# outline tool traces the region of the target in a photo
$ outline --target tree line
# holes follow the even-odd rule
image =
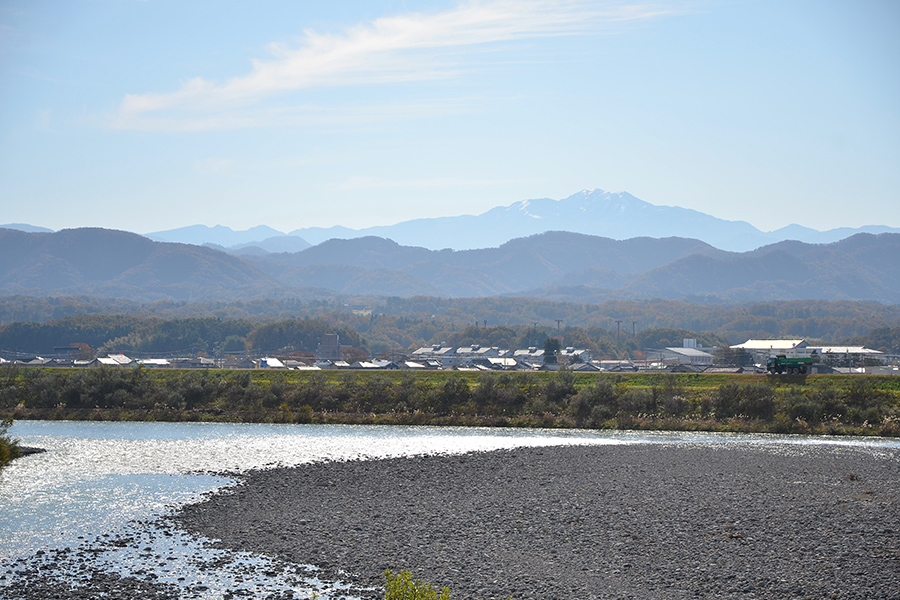
[[[540,347],[548,337],[562,337],[562,345],[589,348],[598,355],[611,358],[637,357],[640,349],[681,346],[683,338],[695,338],[704,346],[723,346],[755,338],[788,337],[832,344],[856,343],[893,354],[900,351],[900,307],[854,302],[786,302],[737,305],[704,305],[662,300],[607,302],[595,305],[542,301],[525,298],[446,299],[426,297],[348,300],[342,303],[327,299],[311,302],[292,300],[265,300],[230,303],[195,303],[161,302],[141,304],[125,301],[72,298],[45,299],[19,296],[0,299],[0,351],[49,354],[73,344],[82,344],[100,353],[121,352],[148,355],[177,352],[216,355],[245,352],[314,351],[322,333],[338,333],[344,343],[373,355],[407,351],[420,346],[437,343],[460,346],[476,343],[507,348]]]
[[[80,355],[102,355],[119,352],[139,356],[166,354],[193,354],[220,355],[253,351],[260,353],[283,351],[314,352],[324,333],[338,333],[345,344],[365,347],[365,342],[356,332],[343,327],[335,327],[319,319],[288,319],[271,323],[255,323],[245,319],[234,320],[211,318],[166,319],[125,315],[79,315],[43,323],[16,322],[0,326],[0,350],[10,353],[29,353],[54,355],[71,351]]]
[[[266,422],[418,423],[510,426],[733,431],[759,431],[781,433],[835,433],[900,435],[900,379],[889,377],[843,376],[778,377],[683,374],[579,374],[565,369],[554,373],[523,373],[399,372],[195,371],[128,369],[47,369],[6,367],[0,371],[0,418],[167,420],[212,420]]]

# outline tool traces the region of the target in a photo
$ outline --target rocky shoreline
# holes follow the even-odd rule
[[[900,598],[900,452],[824,446],[649,445],[575,446],[311,465],[249,473],[236,487],[183,509],[177,519],[188,531],[219,540],[223,547],[260,553],[322,568],[323,575],[364,586],[380,586],[385,568],[410,570],[421,580],[450,587],[456,599],[716,598]],[[380,593],[362,591],[362,598],[379,598]]]
[[[452,590],[454,600],[556,599],[813,598],[900,599],[900,449],[870,449],[815,445],[705,444],[659,444],[544,447],[456,455],[324,463],[251,472],[237,477],[240,483],[177,511],[175,516],[131,523],[123,537],[103,535],[73,548],[47,550],[6,565],[0,574],[0,598],[6,600],[109,598],[298,598],[292,590],[305,589],[309,577],[349,585],[323,597],[379,599],[384,569],[410,570],[417,578]],[[210,548],[204,538],[220,540]]]

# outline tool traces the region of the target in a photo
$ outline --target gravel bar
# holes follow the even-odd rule
[[[382,586],[384,569],[408,570],[423,581],[450,588],[454,599],[468,599],[733,598],[900,598],[900,451],[816,445],[693,445],[643,444],[531,448],[469,454],[316,464],[248,473],[236,486],[183,509],[176,519],[190,532],[220,540],[223,547],[255,552],[321,568],[323,575],[361,586]],[[380,598],[379,592],[362,592],[362,598]]]

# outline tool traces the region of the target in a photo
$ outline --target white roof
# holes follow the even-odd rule
[[[490,347],[472,346],[467,347],[460,347],[456,349],[456,354],[461,355],[472,355],[470,354],[481,355],[496,349]]]
[[[263,364],[268,368],[284,368],[285,366],[282,361],[276,358],[272,357],[261,358],[261,364]]]
[[[582,348],[567,347],[559,351],[559,354],[563,356],[570,356],[577,355],[589,352],[589,350]]]
[[[540,357],[545,353],[543,349],[530,349],[519,349],[514,351],[514,356],[519,356]]]
[[[114,363],[120,365],[127,365],[132,363],[134,361],[132,359],[123,354],[119,353],[120,354],[111,354],[106,357],[106,359],[110,360]],[[113,364],[108,362],[103,362],[103,359],[97,359],[106,364]]]
[[[517,360],[513,358],[487,358],[488,362],[493,365],[507,367],[513,367],[517,365]]]
[[[789,350],[808,346],[804,339],[751,339],[741,344],[733,345],[730,347],[735,349],[756,350]]]
[[[142,359],[138,360],[139,365],[158,366],[169,366],[170,362],[166,359]]]
[[[882,352],[864,347],[860,346],[825,346],[813,348],[820,354],[830,353],[837,354],[883,354]]]
[[[444,347],[426,346],[428,347],[423,347],[416,350],[411,354],[415,355],[442,355],[453,352],[453,347]]]
[[[695,348],[677,347],[667,347],[666,350],[679,355],[684,356],[696,358],[712,358],[712,355],[706,352],[700,351]]]

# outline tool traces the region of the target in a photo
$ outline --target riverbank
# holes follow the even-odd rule
[[[191,532],[221,540],[223,546],[320,566],[326,575],[364,585],[380,585],[385,568],[410,570],[419,579],[450,587],[456,598],[598,599],[603,598],[897,598],[900,589],[900,452],[825,446],[753,446],[646,444],[522,449],[455,456],[432,456],[372,461],[327,463],[249,473],[234,489],[183,509],[178,519]]]
[[[178,421],[283,423],[419,425],[693,431],[827,435],[853,435],[900,436],[900,377],[727,375],[715,374],[588,374],[563,371],[552,373],[372,372],[227,371],[195,371],[127,369],[34,369],[9,371],[0,403],[0,418],[43,420]]]

